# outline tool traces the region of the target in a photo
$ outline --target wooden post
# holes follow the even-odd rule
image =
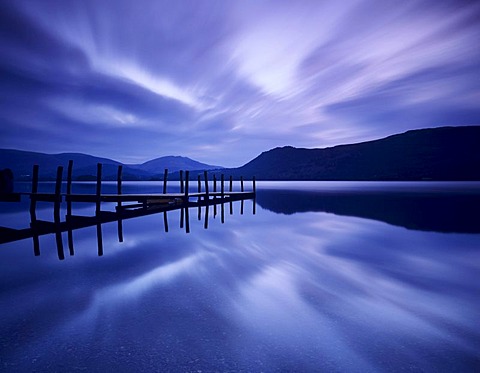
[[[67,198],[71,195],[72,189],[72,182],[73,164],[73,160],[69,160],[67,171],[67,185],[66,189],[67,199],[67,213],[66,211],[67,217],[67,225],[68,223],[68,218],[71,217],[72,213],[72,202]],[[67,233],[69,253],[71,257],[72,256],[74,255],[73,234],[73,230],[69,229]]]
[[[97,172],[96,191],[96,213],[97,217],[100,213],[101,207],[101,189],[102,169],[102,164],[98,162],[97,167]]]
[[[30,213],[32,222],[36,221],[36,195],[38,191],[38,184],[39,168],[38,164],[33,166],[32,179],[32,186],[30,198],[31,199],[30,204]]]
[[[209,199],[209,194],[208,179],[208,175],[207,171],[204,171],[205,187],[205,200],[208,201]]]
[[[187,169],[185,172],[185,195],[184,200],[185,198],[185,203],[189,204],[188,203],[189,193],[189,172]]]
[[[189,211],[188,204],[185,208],[185,217],[186,224],[185,226],[187,235],[189,233],[190,233],[189,215]]]
[[[221,207],[221,223],[223,224],[225,221],[225,210],[224,206],[225,204],[222,200]]]
[[[54,213],[55,233],[58,257],[60,260],[64,260],[64,252],[63,247],[62,236],[60,228],[60,207],[62,198],[61,195],[61,191],[63,171],[63,166],[58,166],[57,171],[55,189]]]
[[[30,198],[30,208],[31,226],[34,231],[33,238],[34,251],[34,255],[36,256],[40,255],[39,237],[35,231],[36,229],[35,224],[37,220],[36,215],[36,195],[38,191],[38,187],[39,167],[38,165],[34,165],[32,175],[32,186]]]
[[[123,212],[121,209],[122,207],[122,202],[119,200],[117,203],[117,214],[119,218],[118,219],[117,224],[118,238],[119,242],[123,242],[123,225],[122,220],[120,217]],[[117,177],[117,194],[120,195],[122,194],[122,176],[123,166],[119,164],[118,168]]]
[[[72,184],[73,161],[73,160],[69,160],[67,172],[67,184],[66,193],[68,197],[71,194]],[[71,201],[67,199],[67,216],[71,216],[72,214],[72,205]]]
[[[183,229],[184,225],[185,212],[184,207],[181,207],[180,210],[180,229]]]
[[[253,215],[257,214],[256,213],[256,179],[254,175],[252,180],[253,184],[253,191],[254,195],[253,202]]]
[[[197,175],[198,183],[198,193],[199,195],[197,200],[198,206],[198,219],[200,222],[201,218],[201,207],[200,203],[201,199],[200,192],[201,194],[201,178],[200,174]]]
[[[180,193],[183,194],[184,192],[183,175],[183,170],[181,170],[179,171],[180,187]]]
[[[57,224],[61,223],[60,222],[60,207],[62,198],[61,195],[62,178],[63,170],[63,166],[58,166],[57,171],[55,189],[54,213],[54,222]]]
[[[121,165],[118,166],[117,177],[117,194],[120,195],[122,194],[122,176],[123,166]],[[122,203],[120,202],[119,202],[120,204]]]
[[[64,260],[65,258],[62,239],[62,234],[59,226],[57,226],[55,230],[56,243],[57,249],[57,253],[59,260]]]
[[[185,223],[186,233],[190,233],[189,222],[189,211],[188,207],[189,199],[189,172],[187,169],[185,172],[185,192],[184,197]]]
[[[217,213],[216,196],[214,193],[213,202],[213,207],[214,213],[213,211],[214,218],[216,217]],[[216,174],[214,174],[213,179],[213,190],[215,194],[217,191],[217,181]]]
[[[166,194],[167,192],[167,185],[168,173],[168,169],[165,169],[164,172],[163,189],[163,194]]]
[[[208,202],[205,206],[205,216],[204,229],[208,229],[208,222],[209,210],[209,206]]]
[[[168,224],[167,211],[164,211],[164,228],[166,233],[168,233]]]
[[[234,176],[230,175],[229,182],[229,191],[232,192],[233,190],[233,177]],[[229,202],[230,209],[230,213],[232,216],[233,212],[233,203],[231,199],[232,198],[231,194],[229,198],[230,200],[230,204]]]
[[[221,198],[225,197],[224,196],[224,174],[221,174]]]
[[[70,256],[73,256],[74,254],[73,235],[73,230],[71,229],[69,229],[67,233],[68,239],[68,244],[69,252]]]
[[[243,176],[240,177],[241,188],[241,192],[244,192],[244,183]]]
[[[97,238],[97,242],[98,256],[102,256],[103,254],[103,244],[102,231],[101,224],[100,222],[96,224]]]

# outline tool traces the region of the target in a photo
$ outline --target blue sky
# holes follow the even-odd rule
[[[51,153],[82,152],[130,163],[140,163],[163,155],[184,155],[206,163],[232,167],[242,165],[264,151],[277,146],[324,147],[373,139],[417,128],[480,124],[480,1],[302,0],[240,0],[236,1],[190,0],[165,1],[155,0],[74,0],[42,1],[5,0],[0,5],[0,147]]]

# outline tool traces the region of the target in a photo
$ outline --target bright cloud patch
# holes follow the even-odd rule
[[[0,108],[0,147],[52,152],[69,151],[83,152],[127,162],[150,159],[164,155],[181,154],[212,164],[240,166],[264,151],[277,146],[320,147],[378,138],[411,129],[449,125],[480,124],[479,96],[480,52],[476,46],[480,37],[480,5],[474,2],[445,1],[403,2],[371,0],[351,0],[339,2],[301,1],[178,2],[145,0],[136,3],[120,0],[113,3],[88,0],[78,3],[66,1],[32,2],[20,0],[0,4],[0,92],[3,104]],[[23,138],[26,130],[34,136],[36,141]],[[112,127],[116,129],[114,146],[110,135]],[[88,136],[93,129],[98,135],[94,139]]]

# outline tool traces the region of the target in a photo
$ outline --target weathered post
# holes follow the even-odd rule
[[[208,202],[205,206],[205,216],[204,229],[208,229],[208,222],[209,210],[209,206]]]
[[[221,223],[223,224],[225,221],[225,210],[224,206],[225,204],[222,200],[221,205]]]
[[[257,187],[255,181],[255,176],[253,176],[253,209],[253,214],[254,216],[256,212],[257,200]]]
[[[221,198],[224,198],[224,174],[221,174]]]
[[[230,175],[229,182],[229,191],[232,192],[233,190],[233,177],[234,176]],[[229,205],[230,207],[230,215],[234,214],[233,213],[233,203],[231,199],[232,199],[232,197],[231,193],[229,197],[230,201]]]
[[[201,198],[201,194],[200,196],[201,190],[201,178],[200,174],[197,175],[198,183],[198,197],[197,201],[198,205],[198,219],[200,222],[201,218],[201,204],[200,206]]]
[[[214,195],[213,199],[214,203],[213,206],[214,214],[214,218],[216,217],[217,213],[216,197],[217,187],[217,181],[216,174],[214,174],[213,179],[213,189]]]
[[[207,171],[204,171],[205,187],[205,199],[208,203],[209,197],[209,192],[208,179],[208,175]]]
[[[32,224],[36,219],[36,195],[38,191],[38,182],[39,168],[38,164],[33,166],[32,179],[32,186],[30,198],[30,212]]]
[[[67,200],[67,216],[71,216],[72,214],[72,203],[68,197],[71,193],[72,185],[72,180],[73,164],[73,160],[69,160],[67,171],[67,184],[66,188]]]
[[[34,164],[32,175],[32,186],[30,198],[30,208],[31,228],[33,229],[33,233],[34,255],[36,256],[40,255],[39,237],[36,233],[36,228],[35,224],[37,220],[36,215],[36,195],[38,191],[38,186],[39,166]]]
[[[97,218],[100,214],[101,206],[101,189],[102,169],[102,165],[101,163],[97,163],[97,171],[96,190],[96,214]]]
[[[185,172],[185,192],[184,197],[185,203],[187,203],[188,205],[189,193],[189,172],[187,169]]]
[[[73,256],[74,254],[73,235],[73,230],[71,229],[69,229],[67,233],[68,239],[68,244],[69,252],[70,256]]]
[[[68,223],[68,218],[71,217],[72,213],[72,203],[70,199],[69,198],[71,194],[72,188],[72,182],[73,164],[73,160],[69,160],[67,171],[67,184],[66,188],[67,200],[67,225]],[[68,228],[67,235],[69,252],[70,256],[74,256],[73,234],[73,230]]]
[[[60,228],[60,207],[62,198],[61,195],[61,191],[63,171],[63,166],[58,166],[57,171],[55,189],[54,212],[55,233],[58,257],[60,260],[64,260],[64,254],[62,236]]]
[[[123,166],[121,165],[118,166],[117,177],[117,194],[120,195],[122,194],[122,178]],[[121,200],[120,202],[119,201],[121,207]]]
[[[185,225],[187,235],[189,233],[190,233],[189,215],[189,211],[188,204],[185,208],[185,218],[186,223]]]
[[[60,207],[62,199],[61,194],[62,179],[63,171],[63,166],[58,166],[57,171],[55,189],[54,211],[54,221],[56,224],[60,224]]]
[[[97,236],[97,240],[98,256],[102,256],[103,254],[103,244],[102,231],[101,224],[99,221],[96,226]]]
[[[119,242],[123,242],[123,222],[122,224],[121,214],[123,213],[122,208],[122,204],[121,200],[118,200],[117,205],[117,213],[118,219],[117,224],[118,238]],[[122,194],[122,176],[123,166],[119,164],[117,174],[117,194],[120,195]]]
[[[65,259],[63,246],[62,235],[60,228],[60,226],[56,226],[55,229],[56,244],[57,248],[57,253],[59,260],[63,260]]]
[[[165,169],[164,171],[163,188],[163,194],[166,194],[167,192],[167,185],[168,173],[168,169]]]
[[[96,215],[98,219],[96,227],[97,234],[97,238],[98,256],[103,256],[103,245],[102,232],[100,220],[101,204],[101,190],[102,168],[102,164],[98,162],[97,167],[97,171],[96,194]]]
[[[184,225],[185,215],[185,211],[183,205],[180,209],[180,229],[183,229]]]
[[[168,233],[168,224],[167,211],[164,211],[164,217],[163,215],[164,221],[164,228],[166,233]]]
[[[183,174],[183,170],[181,170],[179,171],[180,187],[180,193],[183,194],[184,192]]]
[[[253,215],[257,214],[256,213],[256,179],[254,175],[253,178],[253,191],[254,195],[253,202]]]

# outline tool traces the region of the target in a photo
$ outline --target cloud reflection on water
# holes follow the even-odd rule
[[[241,215],[226,215],[225,225],[216,216],[205,231],[202,221],[191,219],[191,234],[179,229],[179,213],[169,214],[171,228],[168,234],[163,233],[162,216],[152,215],[124,222],[125,243],[117,243],[116,224],[104,225],[105,256],[96,258],[94,230],[76,230],[76,255],[61,262],[55,261],[55,254],[36,257],[20,242],[2,247],[2,268],[9,266],[9,271],[0,273],[3,286],[0,295],[0,324],[5,330],[1,342],[6,347],[0,355],[5,363],[42,370],[61,363],[91,370],[184,370],[311,371],[315,370],[380,371],[401,369],[467,371],[479,362],[480,332],[476,322],[480,313],[478,277],[480,273],[477,235],[413,231],[376,221],[316,212],[281,215],[259,208],[256,215]],[[25,337],[20,333],[28,324],[33,332]],[[9,287],[11,275],[17,286]],[[7,252],[15,246],[22,252]],[[27,268],[30,275],[22,276]]]

